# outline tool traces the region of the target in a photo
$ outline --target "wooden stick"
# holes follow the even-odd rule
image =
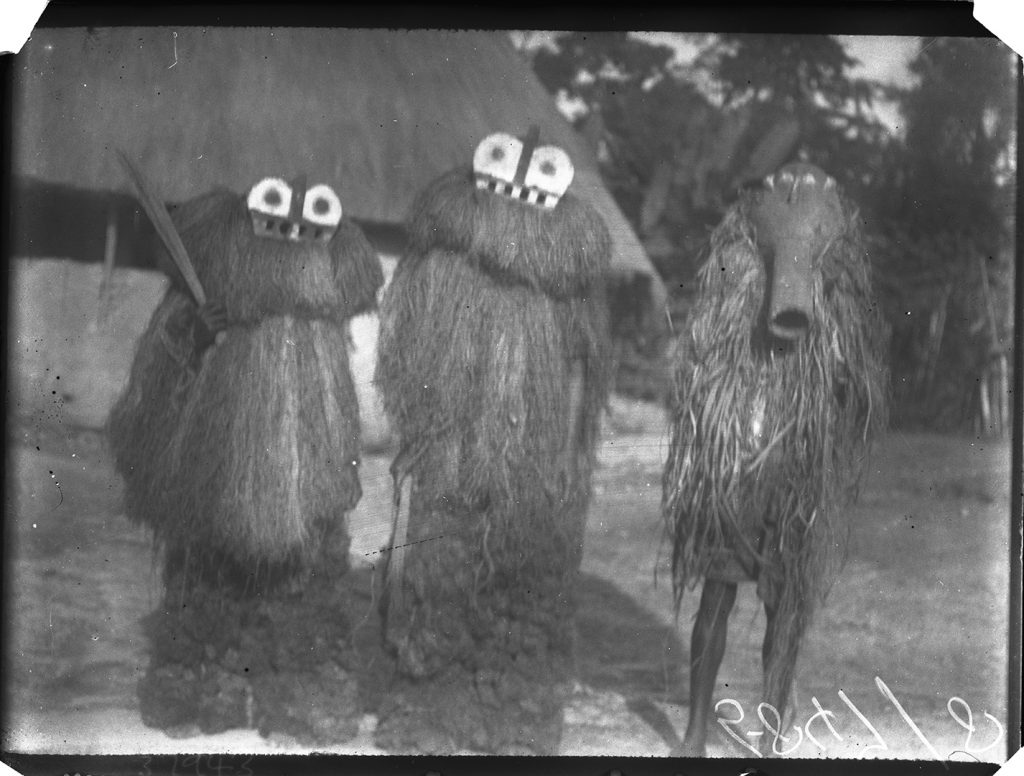
[[[124,152],[118,149],[116,153],[143,206],[183,277],[197,304],[202,306],[206,301],[206,296],[199,279],[195,272],[186,250],[165,206],[139,171]]]
[[[408,527],[411,504],[413,474],[408,473],[394,479],[393,526],[387,572],[389,597],[388,608],[388,623],[395,617],[404,618],[405,600],[402,586],[405,554],[408,537]]]
[[[578,437],[579,433],[581,408],[583,401],[583,390],[584,386],[583,363],[579,360],[575,360],[571,365],[569,378],[569,403],[567,435],[562,453],[563,457],[563,466],[567,478],[571,478],[575,472],[576,459],[579,443]]]
[[[116,256],[117,236],[117,210],[115,201],[111,196],[107,206],[107,220],[105,236],[105,244],[103,268],[99,297],[99,308],[97,314],[97,321],[104,324],[111,315],[113,288],[113,274]]]

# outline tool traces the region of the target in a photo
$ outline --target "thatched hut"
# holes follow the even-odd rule
[[[128,190],[112,150],[120,147],[141,164],[168,202],[182,200],[221,184],[239,192],[270,171],[287,177],[302,172],[338,187],[346,213],[362,224],[380,252],[387,268],[404,244],[403,222],[413,198],[431,179],[467,159],[481,138],[496,130],[519,132],[536,123],[546,141],[566,148],[577,166],[573,191],[596,208],[605,220],[613,239],[613,273],[623,280],[646,279],[650,292],[647,313],[652,320],[664,302],[665,290],[630,226],[603,185],[591,150],[569,125],[504,32],[471,31],[149,27],[151,28],[38,29],[15,60],[13,171],[17,176],[108,192]],[[372,431],[375,399],[369,388],[377,323],[370,317],[353,325],[357,349],[352,368],[367,370],[362,382]],[[132,224],[92,223],[89,228],[130,241]],[[113,394],[94,396],[88,417],[96,418]],[[15,204],[14,231],[21,231],[32,217]]]

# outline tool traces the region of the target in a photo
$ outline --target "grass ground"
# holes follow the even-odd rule
[[[1007,747],[996,726],[1006,721],[1009,536],[1009,445],[963,437],[893,433],[879,444],[861,499],[851,513],[854,546],[847,567],[808,636],[797,672],[795,730],[776,747],[798,757],[962,758],[965,749],[984,760],[1003,762]],[[252,730],[177,741],[140,724],[134,684],[145,667],[147,651],[139,621],[157,602],[157,577],[148,535],[127,523],[121,511],[121,486],[99,435],[37,425],[9,428],[5,495],[6,590],[8,717],[5,748],[27,751],[98,752],[290,752],[287,742],[263,740]],[[687,594],[676,620],[658,510],[666,439],[656,423],[635,418],[603,436],[579,589],[577,690],[567,710],[563,754],[666,755],[687,720],[688,639],[697,594]],[[361,466],[364,498],[350,518],[356,584],[364,591],[368,614],[359,635],[367,663],[366,713],[360,739],[336,751],[372,753],[373,709],[389,665],[377,650],[369,572],[390,532],[388,459],[373,454]],[[749,754],[739,739],[764,727],[757,710],[763,618],[752,588],[742,588],[730,626],[728,647],[716,694],[722,719],[744,719],[713,731],[708,755],[738,757]],[[968,707],[976,728],[968,741]]]

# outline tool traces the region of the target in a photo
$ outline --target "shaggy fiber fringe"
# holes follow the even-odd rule
[[[376,736],[387,745],[434,747],[439,739],[459,748],[500,751],[513,744],[550,754],[557,748],[562,715],[556,688],[570,669],[572,646],[572,581],[579,568],[600,411],[606,403],[611,374],[608,313],[603,282],[609,263],[609,237],[600,218],[569,196],[550,212],[475,189],[467,171],[442,177],[419,198],[410,228],[412,240],[382,301],[376,379],[401,447],[392,471],[412,478],[407,542],[399,589],[409,605],[388,618],[387,639],[397,652],[400,679],[383,712]],[[382,603],[386,611],[400,604],[389,598]],[[425,709],[452,709],[440,716]]]
[[[777,614],[776,642],[785,653],[766,677],[767,698],[777,698],[790,684],[799,642],[816,604],[824,599],[844,559],[848,528],[841,518],[843,509],[855,499],[870,439],[887,424],[886,324],[872,298],[868,264],[854,216],[847,216],[845,231],[827,247],[814,282],[814,317],[809,334],[790,353],[778,354],[767,344],[764,319],[765,269],[756,247],[746,200],[733,208],[712,235],[709,258],[701,271],[698,297],[676,351],[670,451],[663,479],[663,509],[672,543],[672,565],[677,612],[684,589],[691,588],[725,557],[736,557],[759,583],[759,591]]]
[[[383,302],[376,379],[382,391],[385,408],[401,438],[404,456],[413,461],[418,492],[429,501],[443,497],[451,507],[486,511],[521,536],[529,535],[531,515],[542,521],[559,506],[587,500],[600,410],[606,401],[610,375],[607,309],[602,281],[608,265],[608,235],[598,217],[580,220],[590,237],[581,239],[562,210],[546,213],[523,204],[500,202],[501,196],[475,190],[467,178],[448,175],[422,199],[411,226],[414,244],[400,263]],[[571,371],[574,360],[582,363],[583,396],[573,449],[567,449]],[[578,252],[555,246],[542,228],[547,226]],[[507,236],[513,228],[523,230],[512,254]],[[561,294],[574,289],[578,295],[567,297],[537,291],[557,286]],[[433,236],[434,247],[417,251],[417,242]],[[472,257],[451,244],[473,245]],[[583,208],[564,199],[558,207]],[[560,278],[569,271],[577,273],[572,282]],[[469,230],[460,241],[454,239],[458,229]]]
[[[128,385],[112,411],[108,429],[118,469],[126,480],[126,509],[131,520],[151,526],[162,545],[188,545],[198,551],[221,549],[243,562],[279,562],[312,552],[320,523],[341,518],[360,498],[358,405],[348,365],[346,318],[372,306],[382,278],[377,256],[356,227],[346,223],[328,246],[300,245],[257,238],[252,234],[242,197],[216,191],[176,208],[173,217],[209,298],[225,302],[229,323],[222,342],[198,356],[191,338],[196,306],[175,284],[171,286],[139,342]]]
[[[418,493],[429,502],[442,498],[453,508],[484,511],[523,537],[540,527],[529,525],[534,518],[543,522],[553,509],[587,501],[600,411],[606,400],[609,380],[606,307],[595,297],[559,301],[521,286],[501,286],[451,252],[431,251],[424,260],[400,263],[383,304],[376,378],[382,390],[385,409],[399,433],[403,451],[413,461]],[[573,448],[569,449],[571,365],[576,359],[583,364],[583,395]]]
[[[376,252],[357,226],[347,219],[343,219],[331,241],[325,245],[285,242],[253,235],[245,199],[227,190],[216,190],[172,208],[172,217],[208,298],[225,302],[229,320],[240,325],[253,325],[269,317],[289,315],[295,318],[328,320],[340,323],[374,307],[377,289],[383,284],[383,275]],[[176,270],[171,277],[179,280]]]
[[[594,286],[602,284],[609,267],[610,238],[604,223],[595,210],[567,192],[552,211],[530,206],[473,186],[469,168],[453,171],[439,178],[424,190],[413,205],[410,227],[410,256],[423,256],[433,250],[448,250],[463,257],[496,279],[522,283],[558,298],[586,296]]]

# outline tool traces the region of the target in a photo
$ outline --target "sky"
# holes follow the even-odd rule
[[[843,44],[850,56],[859,61],[859,65],[852,69],[851,76],[879,80],[882,84],[906,87],[913,85],[913,77],[907,66],[918,50],[919,38],[902,36],[870,36],[836,35],[837,39]],[[684,62],[692,59],[697,52],[696,47],[689,43],[681,33],[669,32],[646,32],[636,34],[651,42],[666,45],[676,49],[678,58]],[[881,102],[874,105],[876,116],[895,133],[899,133],[900,117],[897,107],[891,103]]]
[[[919,39],[915,37],[836,35],[837,39],[844,45],[851,56],[859,60],[863,64],[854,70],[854,75],[877,79],[885,83],[901,86],[909,86],[912,82],[907,66],[916,51]],[[676,49],[681,60],[690,60],[697,52],[696,47],[689,43],[681,33],[671,32],[646,32],[636,34],[651,42],[666,45]]]
[[[836,37],[843,43],[850,55],[862,63],[861,67],[854,69],[854,75],[861,77],[874,78],[884,83],[907,88],[913,84],[913,78],[907,66],[916,54],[920,38],[914,37],[880,36],[855,36],[841,35]]]
[[[853,68],[852,75],[877,80],[885,84],[902,87],[913,86],[914,78],[908,69],[908,65],[918,51],[920,39],[915,37],[877,36],[836,36],[844,45],[851,56],[861,62],[861,66]],[[876,116],[895,133],[900,132],[901,116],[896,106],[888,102],[880,102],[874,105]]]
[[[845,46],[850,56],[859,61],[859,65],[852,69],[851,75],[878,80],[883,84],[907,87],[913,85],[913,78],[907,67],[917,51],[920,39],[916,37],[896,36],[864,36],[840,35],[836,38]],[[685,34],[674,32],[634,32],[633,34],[655,44],[666,45],[676,50],[679,61],[688,63],[699,51],[687,38]],[[900,129],[900,116],[897,107],[890,103],[879,103],[874,106],[877,117],[892,131],[897,134]],[[528,33],[531,45],[541,45],[558,33],[535,32]],[[567,104],[563,108],[572,113],[573,106]]]

